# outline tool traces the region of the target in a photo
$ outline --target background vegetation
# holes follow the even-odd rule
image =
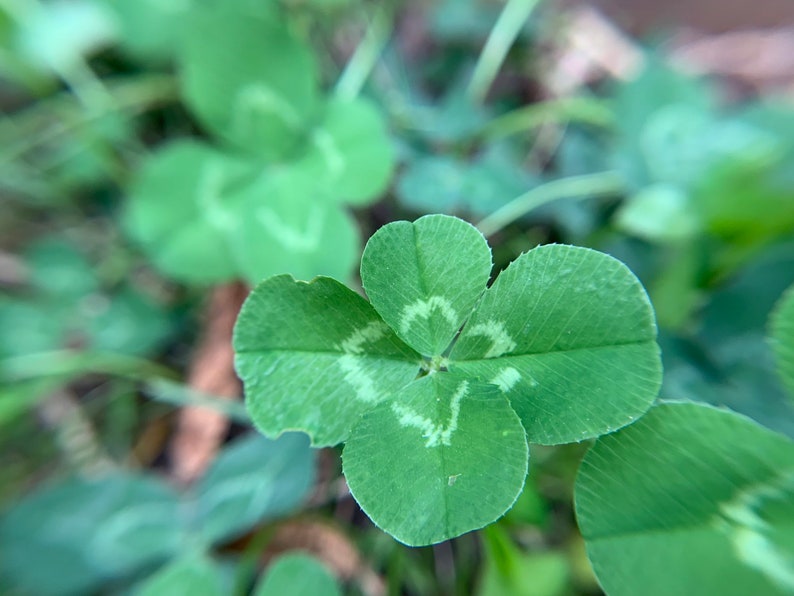
[[[531,447],[531,474],[517,504],[494,526],[430,547],[409,549],[374,527],[353,501],[340,474],[340,448],[310,450],[304,435],[289,434],[272,442],[252,432],[232,363],[231,330],[249,286],[272,274],[330,275],[360,290],[357,272],[364,241],[385,223],[432,213],[455,214],[477,225],[493,248],[496,273],[525,250],[555,242],[596,248],[624,261],[646,286],[657,315],[665,371],[661,397],[725,406],[794,439],[794,352],[790,347],[794,274],[794,67],[789,61],[794,35],[786,28],[729,33],[709,31],[709,13],[601,12],[589,4],[475,0],[376,3],[359,0],[1,0],[0,13],[0,454],[0,592],[12,594],[220,593],[507,594],[600,594],[575,518],[572,486],[589,441],[558,447]]]

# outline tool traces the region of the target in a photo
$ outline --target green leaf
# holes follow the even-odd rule
[[[485,561],[481,579],[476,596],[502,596],[508,594],[512,596],[558,596],[568,593],[571,571],[566,555],[559,552],[542,552],[526,553],[521,551],[511,540],[499,523],[486,529],[484,533]]]
[[[176,560],[153,575],[140,585],[133,593],[137,596],[222,596],[228,593],[228,589],[224,584],[224,578],[219,566],[204,554],[192,553]]]
[[[685,106],[690,113],[695,111],[706,112],[713,103],[709,90],[698,80],[668,67],[657,56],[651,56],[642,72],[633,80],[622,84],[615,90],[613,102],[616,123],[621,142],[619,149],[616,155],[619,167],[633,187],[640,188],[652,181],[651,169],[656,155],[651,151],[670,150],[669,146],[648,147],[646,127],[658,114],[668,108]]]
[[[497,385],[505,391],[533,443],[554,444],[577,441],[600,435],[630,423],[650,407],[661,383],[661,367],[653,311],[641,284],[625,265],[613,258],[589,249],[558,245],[540,246],[519,257],[503,272],[486,292],[463,330],[450,355],[450,369]]]
[[[653,184],[642,189],[623,205],[617,214],[617,223],[620,228],[630,233],[653,242],[669,242],[674,243],[688,240],[701,230],[702,225],[692,207],[690,198],[682,188],[671,184]]]
[[[635,424],[600,439],[583,460],[576,486],[576,512],[591,562],[603,588],[608,594],[784,594],[794,589],[794,459],[794,443],[733,412],[689,403],[667,403],[657,406]]]
[[[656,397],[661,375],[653,312],[640,283],[623,264],[601,253],[569,246],[543,246],[520,257],[485,291],[490,269],[490,251],[481,234],[470,224],[449,216],[435,215],[384,226],[369,240],[362,259],[362,279],[372,305],[334,280],[321,277],[306,285],[284,275],[267,279],[254,290],[239,315],[234,341],[237,371],[245,383],[247,406],[258,429],[271,436],[289,430],[304,430],[320,446],[345,441],[344,469],[352,494],[375,523],[406,544],[421,545],[449,539],[494,521],[514,503],[524,483],[527,466],[526,440],[551,443],[582,440],[623,426],[642,414]],[[412,351],[398,337],[424,355]]]
[[[48,3],[34,10],[22,13],[25,17],[19,19],[20,28],[15,50],[40,69],[56,73],[67,72],[83,62],[89,55],[111,43],[115,36],[115,25],[111,12],[101,3],[90,0],[78,0],[67,2],[56,2]]]
[[[364,287],[374,307],[399,337],[416,350],[426,356],[439,356],[447,349],[484,289],[492,267],[490,250],[483,236],[471,225],[461,220],[447,216],[431,215],[420,218],[413,223],[401,221],[388,224],[377,231],[369,240],[362,256],[361,275]]]
[[[313,557],[303,554],[286,554],[274,561],[254,591],[254,596],[281,596],[289,594],[302,594],[314,596],[341,596],[342,592],[335,578],[322,563]]]
[[[151,260],[166,273],[184,281],[196,283],[214,283],[235,278],[236,266],[227,243],[227,237],[235,234],[241,225],[239,207],[230,200],[230,190],[248,176],[250,166],[203,144],[193,141],[178,141],[154,154],[142,167],[132,185],[125,215],[125,223],[128,231],[143,247]]]
[[[202,535],[211,543],[228,539],[264,520],[281,517],[297,509],[306,497],[313,484],[314,476],[314,455],[304,435],[291,433],[281,436],[276,442],[257,435],[250,435],[225,448],[201,480],[197,488],[197,524]]]
[[[525,433],[518,418],[497,387],[473,382],[462,376],[442,372],[423,377],[400,391],[399,399],[384,402],[365,414],[353,430],[343,452],[344,472],[351,492],[363,509],[377,525],[405,544],[415,546],[437,543],[489,524],[504,514],[513,504],[522,490],[527,471],[528,451]]]
[[[38,491],[16,505],[0,519],[0,569],[21,591],[39,594],[57,594],[92,591],[101,581],[126,575],[144,566],[161,560],[177,552],[181,542],[177,497],[168,487],[156,480],[131,474],[117,474],[96,480],[73,479]]]
[[[245,383],[247,407],[257,428],[267,436],[274,437],[287,430],[301,430],[310,435],[313,445],[333,445],[345,440],[353,424],[362,413],[415,378],[421,358],[400,341],[365,300],[335,280],[320,277],[309,283],[297,282],[289,276],[283,275],[266,279],[253,291],[242,308],[234,331],[235,365],[238,373]]]
[[[493,144],[474,160],[469,161],[444,155],[425,155],[414,160],[403,170],[396,187],[397,195],[403,205],[419,212],[437,212],[449,213],[461,210],[483,215],[487,215],[524,192],[534,184],[523,170],[523,166],[508,147],[503,144]]]
[[[239,7],[224,2],[191,10],[187,18],[185,41],[181,54],[183,94],[188,105],[210,130],[242,148],[249,150],[264,159],[275,160],[288,157],[300,146],[311,123],[317,104],[317,70],[310,48],[300,41],[274,9],[267,5]]]
[[[327,105],[322,123],[311,132],[308,154],[297,163],[302,175],[312,180],[320,187],[329,189],[331,195],[335,200],[360,205],[369,204],[379,197],[387,188],[394,166],[395,156],[383,116],[375,105],[361,99],[348,102],[332,99]]]
[[[83,312],[83,318],[80,322],[86,335],[90,349],[97,351],[121,352],[126,354],[143,355],[149,353],[166,339],[171,332],[172,324],[165,311],[149,297],[128,287],[109,297],[96,297],[98,304],[88,312]]]
[[[230,197],[230,201],[239,206],[239,226],[228,236],[236,267],[253,285],[266,277],[287,272],[300,279],[308,280],[318,275],[325,275],[346,279],[350,277],[360,250],[358,228],[348,213],[329,200],[329,189],[320,184],[320,180],[296,166],[269,169],[250,184],[245,185]]]
[[[171,58],[175,51],[180,32],[180,28],[188,11],[195,10],[192,0],[138,0],[133,2],[122,0],[104,0],[108,7],[113,11],[117,21],[121,45],[129,53],[143,62],[158,62]]]
[[[470,165],[462,160],[446,155],[427,155],[411,161],[402,172],[396,186],[397,195],[401,203],[410,209],[422,212],[439,212],[450,213],[461,207],[464,195],[467,169]]]
[[[786,291],[777,304],[770,318],[770,339],[780,377],[792,396],[794,396],[794,284]]]
[[[25,251],[25,263],[29,270],[30,280],[34,286],[43,292],[64,300],[75,300],[98,290],[99,285],[95,269],[77,247],[73,244],[58,238],[48,238],[35,243]]]
[[[67,336],[67,325],[68,319],[63,308],[52,308],[52,302],[37,300],[5,300],[0,297],[0,329],[4,330],[0,338],[0,358],[6,358],[51,350],[64,347]]]

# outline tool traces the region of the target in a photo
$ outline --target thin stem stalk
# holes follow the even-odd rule
[[[550,123],[558,123],[562,124],[579,123],[600,127],[608,127],[614,123],[614,114],[603,101],[588,97],[568,97],[533,103],[514,110],[493,119],[484,127],[482,134],[488,141],[509,136],[537,128]]]
[[[615,170],[597,173],[569,177],[556,180],[537,186],[516,198],[480,221],[476,226],[486,237],[491,236],[519,218],[539,207],[563,198],[580,198],[610,195],[619,193],[626,188],[623,179]]]
[[[364,37],[349,60],[336,85],[334,93],[340,99],[350,101],[357,97],[374,67],[391,35],[393,14],[391,7],[383,6],[377,12],[370,23]]]
[[[468,97],[474,104],[482,104],[509,50],[527,19],[540,0],[508,0],[491,32],[479,57],[467,90]]]

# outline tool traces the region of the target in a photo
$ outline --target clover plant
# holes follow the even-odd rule
[[[794,442],[738,414],[701,404],[663,401],[634,424],[599,439],[583,460],[576,485],[576,513],[590,560],[605,593],[617,596],[625,594],[790,594],[794,587]]]
[[[620,428],[643,414],[657,396],[661,375],[653,311],[641,284],[621,262],[591,249],[559,245],[541,246],[520,256],[486,289],[492,267],[490,250],[483,236],[470,224],[450,216],[430,215],[411,223],[402,221],[383,226],[366,244],[360,271],[370,303],[336,280],[321,276],[306,284],[283,274],[259,283],[243,306],[235,330],[236,367],[245,384],[246,403],[255,425],[269,437],[291,429],[307,432],[316,447],[344,442],[343,469],[353,496],[377,525],[408,545],[427,545],[488,525],[510,508],[522,490],[528,467],[528,442],[550,445],[583,440]]]
[[[344,99],[321,92],[316,61],[309,45],[301,38],[275,4],[209,3],[197,6],[186,15],[177,59],[183,100],[201,125],[217,139],[214,143],[194,139],[172,142],[146,160],[132,184],[125,220],[126,227],[160,269],[178,279],[194,283],[213,283],[241,277],[254,283],[269,275],[286,271],[306,280],[320,273],[347,278],[358,253],[358,229],[342,205],[367,205],[377,198],[387,186],[395,160],[384,120],[378,108],[363,99]]]

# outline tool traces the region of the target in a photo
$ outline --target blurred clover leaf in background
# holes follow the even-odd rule
[[[0,568],[13,587],[29,593],[56,594],[91,591],[109,580],[122,581],[151,570],[184,552],[205,552],[213,545],[225,542],[263,521],[284,517],[299,507],[312,487],[314,479],[314,455],[305,436],[290,434],[274,441],[253,434],[233,442],[222,451],[205,476],[185,493],[180,494],[156,476],[121,470],[93,478],[72,478],[40,489],[0,516]],[[145,594],[160,586],[172,586],[190,576],[214,582],[217,574],[200,563],[201,558],[176,561],[173,567],[166,567],[141,588]]]
[[[780,299],[770,317],[770,338],[780,378],[792,397],[794,397],[794,285],[791,285]]]
[[[126,228],[163,272],[188,283],[212,283],[242,278],[254,283],[265,277],[285,271],[305,280],[320,274],[348,278],[358,254],[359,235],[355,223],[343,205],[370,205],[387,187],[395,161],[384,119],[377,107],[363,99],[343,99],[320,92],[316,62],[309,46],[295,33],[275,5],[206,4],[191,11],[185,26],[185,40],[178,52],[183,98],[199,122],[219,139],[216,146],[197,140],[180,140],[156,152],[145,163],[132,183],[125,219]],[[221,34],[222,43],[211,42]]]

